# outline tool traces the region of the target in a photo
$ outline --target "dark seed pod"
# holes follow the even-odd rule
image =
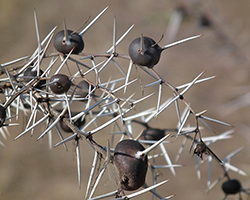
[[[61,74],[57,74],[53,75],[50,79],[50,84],[49,82],[50,89],[51,89],[53,93],[58,94],[62,94],[68,91],[71,85],[71,81],[67,75]]]
[[[77,84],[75,94],[78,95],[79,95],[83,98],[84,98],[89,94],[89,90],[90,84],[86,81],[84,80],[82,81]],[[94,89],[94,86],[91,85],[91,87],[90,91]]]
[[[54,40],[54,46],[57,51],[63,54],[68,54],[73,48],[72,54],[78,54],[83,50],[84,46],[84,42],[82,38],[82,36],[77,33],[70,30],[67,30],[68,37],[68,41],[67,39],[66,41],[65,32],[66,31],[62,30],[55,35]]]
[[[114,151],[114,155],[113,160],[116,167],[119,173],[119,182],[121,189],[126,190],[132,191],[137,189],[144,185],[147,171],[148,163],[147,155],[142,156],[144,157],[139,158],[135,158],[135,154],[139,151],[143,151],[144,147],[138,142],[133,140],[123,140],[117,144]]]
[[[24,72],[24,81],[27,82],[28,82],[37,77],[37,71],[35,70],[31,70],[34,68],[31,67],[27,68]],[[43,86],[41,86],[46,84],[46,80],[42,80],[40,81],[36,84],[35,88],[40,89],[42,89]],[[40,68],[39,72],[39,76],[43,74],[43,72]]]
[[[62,130],[68,133],[72,133],[72,130],[63,122],[63,118],[68,118],[69,116],[67,112],[62,119],[60,121],[60,125]],[[79,129],[83,126],[84,126],[86,119],[85,121],[85,117],[84,119],[79,118],[75,123],[74,121],[74,125],[78,127]]]
[[[134,40],[131,43],[129,47],[129,55],[133,62],[138,65],[145,66],[151,68],[159,62],[160,57],[162,50],[162,48],[152,39],[148,37],[139,37]],[[143,38],[143,40],[141,43],[141,38]]]
[[[3,125],[6,119],[6,109],[2,106],[0,104],[0,127]]]
[[[241,188],[241,184],[238,180],[234,179],[230,180],[229,180],[223,183],[222,185],[222,189],[226,195],[231,194],[236,194],[240,192]]]
[[[159,140],[165,136],[165,130],[152,128],[148,128],[144,130],[140,138],[140,139],[145,140]]]

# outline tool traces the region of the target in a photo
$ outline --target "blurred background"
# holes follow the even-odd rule
[[[231,164],[250,174],[250,151],[249,146],[250,140],[249,99],[246,94],[250,93],[249,69],[250,57],[249,35],[250,31],[249,17],[250,1],[244,0],[212,0],[208,1],[202,0],[175,1],[159,0],[155,1],[145,0],[133,0],[122,1],[112,0],[100,1],[30,0],[17,1],[11,0],[0,0],[0,63],[4,63],[26,55],[31,55],[37,46],[33,9],[36,9],[41,35],[43,39],[54,26],[58,26],[57,31],[63,29],[63,20],[66,20],[68,29],[76,30],[91,16],[92,20],[105,6],[110,5],[110,7],[104,14],[88,31],[84,36],[85,46],[85,51],[89,53],[104,53],[112,44],[113,19],[116,15],[118,37],[124,33],[132,24],[137,23],[117,49],[118,53],[128,54],[128,44],[142,33],[146,36],[152,37],[157,41],[165,34],[160,44],[162,46],[171,42],[202,33],[201,38],[171,48],[163,52],[161,60],[155,69],[165,79],[173,85],[177,86],[192,81],[200,72],[205,71],[204,77],[216,75],[215,79],[192,87],[185,97],[196,111],[208,110],[206,116],[224,121],[233,125],[235,129],[232,139],[215,143],[209,147],[221,158],[242,146],[246,147],[241,152],[231,159]],[[19,199],[34,199],[38,200],[47,199],[62,200],[75,199],[84,199],[86,185],[92,161],[93,153],[92,149],[83,142],[81,146],[82,162],[82,189],[78,187],[74,143],[68,143],[69,149],[67,153],[62,146],[49,150],[47,138],[37,142],[38,133],[32,137],[28,134],[16,141],[12,141],[20,132],[22,126],[10,128],[10,136],[6,139],[0,138],[6,147],[0,146],[0,199],[8,200]],[[177,175],[173,176],[168,169],[159,171],[161,179],[169,179],[168,183],[156,190],[164,196],[176,193],[175,199],[191,199],[195,200],[222,199],[224,195],[221,189],[222,181],[206,194],[206,184],[208,173],[208,163],[204,163],[201,168],[202,175],[199,181],[196,174],[196,160],[189,151],[191,143],[190,141],[184,150],[178,163],[185,166],[176,169]],[[150,122],[151,126],[158,128],[174,128],[177,122],[176,115],[167,110],[158,118]],[[176,142],[165,146],[173,160],[183,139],[179,138]],[[231,178],[236,178],[240,180],[244,188],[250,188],[249,176],[243,177],[234,172],[230,172]],[[224,173],[218,164],[213,162],[212,181]],[[230,129],[218,124],[210,124],[218,134]],[[110,191],[111,186],[106,183],[102,183],[99,188],[99,193]],[[143,84],[148,83],[146,74],[139,70],[139,74]],[[203,136],[213,136],[212,132],[204,129]],[[157,91],[157,87],[148,89],[148,92]],[[231,199],[238,199],[238,195],[228,198]],[[54,143],[58,142],[59,138],[55,136]],[[100,141],[107,137],[100,135]],[[175,21],[175,26],[171,26],[174,17]],[[151,199],[150,195],[146,195],[145,199]],[[247,195],[243,194],[243,199],[247,199]],[[176,26],[180,18],[180,26]],[[153,100],[152,107],[156,104]],[[102,145],[106,146],[106,140]]]

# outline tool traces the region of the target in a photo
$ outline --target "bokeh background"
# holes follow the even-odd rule
[[[193,87],[188,93],[186,97],[196,111],[209,110],[206,115],[232,124],[235,128],[233,139],[216,143],[210,147],[221,159],[239,147],[246,146],[243,150],[231,160],[231,164],[250,174],[250,151],[249,146],[250,138],[249,134],[250,127],[248,99],[242,97],[240,102],[234,100],[250,92],[249,69],[250,35],[249,12],[250,2],[246,0],[221,0],[199,1],[195,0],[181,1],[159,0],[155,1],[145,0],[137,0],[119,1],[115,0],[97,1],[31,0],[16,1],[12,0],[0,0],[0,63],[4,63],[19,57],[32,54],[37,45],[33,13],[36,8],[41,35],[44,38],[56,24],[60,31],[63,27],[63,19],[66,19],[68,29],[77,30],[89,16],[93,17],[108,5],[112,5],[90,30],[84,35],[85,51],[92,53],[101,53],[107,50],[112,44],[112,29],[114,16],[116,15],[118,36],[134,23],[137,23],[124,41],[119,45],[117,51],[126,55],[129,43],[142,33],[153,38],[158,41],[162,34],[166,34],[159,45],[164,45],[172,41],[181,39],[198,34],[204,35],[200,38],[164,51],[161,60],[155,68],[164,78],[174,85],[177,86],[190,81],[200,73],[205,70],[205,77],[216,75],[215,79]],[[68,143],[69,149],[68,153],[60,146],[49,151],[47,137],[41,141],[36,140],[39,132],[32,137],[28,134],[16,141],[12,139],[19,134],[23,125],[21,120],[19,128],[11,127],[8,139],[0,138],[5,145],[0,147],[0,199],[8,200],[19,199],[34,199],[38,200],[51,199],[57,200],[84,199],[85,190],[93,155],[92,149],[83,142],[81,146],[82,162],[82,189],[78,187],[77,179],[76,162],[72,143]],[[164,196],[176,193],[175,199],[191,199],[195,200],[222,199],[224,195],[221,189],[221,182],[207,194],[206,191],[206,184],[208,173],[208,162],[202,165],[202,179],[198,180],[196,174],[196,159],[189,153],[190,141],[178,162],[185,166],[176,169],[177,175],[173,176],[168,169],[159,171],[161,179],[169,179],[168,183],[157,190]],[[176,126],[176,114],[169,110],[165,111],[159,118],[150,122],[151,126],[159,128],[171,128]],[[183,18],[175,38],[171,38],[169,34],[169,23],[176,9],[183,12]],[[182,141],[181,137],[175,142],[166,147],[173,160]],[[243,177],[230,171],[230,177],[240,179],[244,188],[250,188],[249,176]],[[223,174],[219,165],[213,162],[212,181]],[[230,129],[221,125],[211,124],[214,129],[219,134]],[[115,187],[105,182],[101,184],[99,188],[100,193]],[[212,26],[201,25],[201,19],[205,16],[211,20]],[[148,83],[146,75],[140,70],[140,76],[143,83]],[[204,136],[214,135],[211,131],[204,130]],[[100,140],[105,147],[105,136],[99,135]],[[238,196],[233,196],[228,199],[238,199]],[[148,195],[140,198],[151,199]],[[56,135],[54,142],[60,141]],[[158,89],[152,87],[149,92]],[[243,200],[248,198],[243,194]],[[151,101],[153,107],[156,103]]]

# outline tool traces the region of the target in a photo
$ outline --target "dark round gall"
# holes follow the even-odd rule
[[[63,54],[68,54],[73,48],[72,54],[78,54],[83,51],[84,46],[84,42],[82,38],[82,36],[77,33],[70,30],[67,30],[68,36],[68,41],[66,41],[64,30],[61,30],[55,35],[54,40],[54,46],[57,51]]]
[[[144,185],[148,166],[148,160],[147,155],[145,155],[140,158],[135,158],[135,154],[139,151],[143,151],[144,147],[138,142],[133,140],[123,140],[117,144],[114,151],[114,155],[113,160],[119,174],[119,184],[121,188],[121,189],[131,191],[135,190],[139,188]]]
[[[144,130],[140,138],[140,139],[145,140],[159,140],[165,136],[165,130],[153,128],[149,128],[148,126],[148,128]]]
[[[241,188],[241,184],[238,180],[234,179],[230,179],[232,180],[229,180],[223,183],[222,185],[222,189],[226,195],[231,194],[236,194],[240,192]]]
[[[64,118],[68,118],[69,116],[67,112],[60,121],[60,126],[62,130],[68,133],[72,133],[72,131],[63,121],[63,118]],[[83,127],[86,121],[84,117],[84,119],[79,118],[78,120],[73,123],[76,127],[77,126],[80,130],[82,126]]]
[[[26,102],[23,102],[23,104],[24,108],[29,109],[31,108],[30,104]]]
[[[195,154],[202,159],[203,159],[203,154],[209,155],[209,151],[205,143],[203,142],[198,142],[196,145],[195,150],[194,148],[194,153],[192,154]]]
[[[67,75],[61,74],[56,74],[51,77],[49,83],[50,81],[49,86],[53,93],[58,94],[62,94],[68,91],[71,85],[71,81]]]
[[[141,37],[139,37],[134,40],[131,43],[129,47],[129,55],[133,62],[138,65],[145,66],[150,67],[148,68],[153,68],[159,61],[162,50],[162,48],[152,39],[148,37],[143,37],[143,50],[142,48],[141,41]]]
[[[0,127],[3,125],[6,119],[6,109],[2,106],[0,104]]]
[[[24,81],[27,82],[28,82],[37,77],[37,70],[33,70],[33,68],[32,67],[28,67],[24,72]],[[47,84],[46,83],[46,80],[41,80],[36,84],[35,88],[40,89],[42,89],[43,85]],[[39,76],[43,74],[43,70],[40,69],[39,72]]]
[[[202,27],[211,27],[212,25],[212,23],[208,16],[205,15],[201,15],[199,19],[199,25]]]
[[[87,81],[83,80],[84,81],[79,82],[76,87],[75,94],[81,96],[79,97],[85,98],[89,93],[89,89],[90,85]],[[90,91],[92,91],[94,88],[95,87],[91,85]]]

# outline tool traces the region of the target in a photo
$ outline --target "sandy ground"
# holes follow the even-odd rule
[[[238,97],[249,93],[249,40],[250,26],[248,20],[250,16],[249,12],[250,2],[246,0],[208,1],[202,1],[198,4],[191,0],[185,2],[184,7],[188,10],[188,15],[182,23],[175,40],[181,39],[198,34],[204,34],[201,38],[175,47],[163,52],[161,60],[155,68],[164,78],[176,86],[190,81],[200,73],[205,70],[205,77],[216,75],[215,79],[193,87],[185,97],[197,111],[209,110],[206,115],[227,122],[236,128],[232,139],[214,144],[210,147],[221,158],[238,148],[244,146],[243,150],[231,160],[232,164],[250,174],[249,122],[249,106],[239,107],[244,104],[239,102],[235,108],[226,106]],[[118,47],[117,52],[127,54],[128,44],[142,33],[153,38],[157,41],[166,32],[172,13],[180,1],[163,1],[137,0],[119,1],[115,0],[99,1],[50,1],[26,0],[22,1],[6,0],[1,0],[0,5],[0,64],[25,55],[30,55],[37,46],[33,14],[35,7],[37,14],[42,38],[56,25],[60,31],[63,27],[63,19],[66,19],[68,29],[77,30],[90,15],[91,19],[106,6],[111,5],[109,9],[93,27],[84,35],[85,51],[99,53],[106,51],[112,44],[112,29],[114,16],[116,16],[118,35],[122,34],[128,27],[135,23],[136,25],[126,38]],[[6,140],[0,135],[0,139],[6,146],[0,148],[0,199],[9,200],[20,199],[34,199],[38,200],[51,199],[55,200],[84,199],[85,190],[93,155],[91,148],[83,141],[81,146],[82,162],[82,189],[78,188],[76,162],[72,143],[68,143],[69,151],[65,151],[62,146],[49,150],[46,137],[41,141],[36,141],[39,131],[32,137],[28,134],[16,141],[12,139],[20,133],[20,129],[27,119],[23,118],[18,129],[11,126],[10,133]],[[222,199],[224,195],[221,189],[221,182],[207,194],[206,185],[208,173],[208,162],[204,163],[201,168],[202,175],[199,181],[196,174],[196,159],[189,153],[190,141],[186,147],[178,163],[185,166],[176,169],[177,175],[173,176],[168,169],[159,171],[159,180],[169,179],[168,183],[158,189],[159,193],[165,196],[172,194],[176,194],[175,200],[190,199],[195,200]],[[158,119],[150,122],[151,126],[161,128],[171,128],[176,126],[176,114],[169,110],[162,114]],[[199,26],[199,17],[201,13],[209,15],[215,24],[212,28]],[[181,144],[182,137],[168,145],[167,150],[173,160],[176,155]],[[249,176],[243,177],[234,172],[230,172],[231,177],[239,179],[245,189],[250,187]],[[213,161],[212,181],[224,174],[221,168],[217,163]],[[116,188],[115,184],[110,184],[103,180],[99,187],[98,193],[106,192]],[[218,134],[230,129],[213,123],[211,125]],[[106,137],[105,133],[98,135],[98,141],[102,141],[102,145],[106,145]],[[145,73],[139,71],[143,84],[148,83]],[[167,33],[159,45],[165,45],[169,38]],[[203,131],[204,136],[213,136],[212,132],[207,129]],[[136,199],[151,199],[150,194]],[[53,143],[59,142],[59,138],[55,135]],[[157,90],[156,86],[147,92]],[[228,199],[238,199],[237,195]],[[170,92],[166,90],[166,99]],[[107,76],[108,72],[104,72],[103,77]],[[107,172],[106,180],[110,178]],[[247,199],[245,194],[242,199]]]

